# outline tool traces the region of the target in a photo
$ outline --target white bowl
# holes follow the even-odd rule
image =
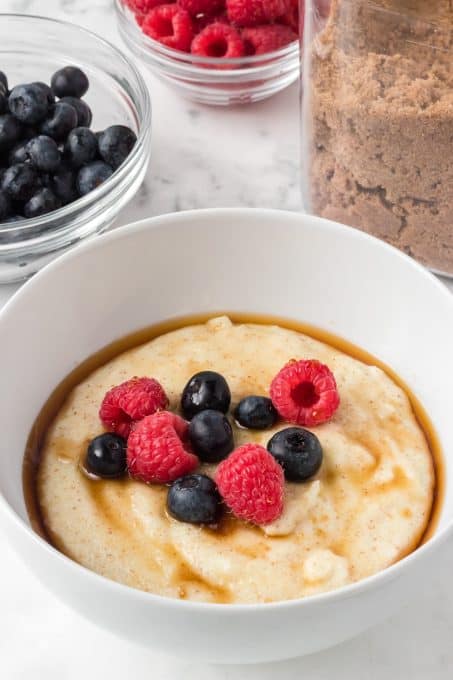
[[[431,275],[402,253],[360,232],[318,218],[283,212],[238,209],[189,212],[153,218],[85,243],[48,266],[22,288],[0,314],[0,427],[3,453],[0,459],[0,522],[13,547],[43,583],[67,603],[97,623],[132,640],[174,655],[213,662],[240,663],[281,659],[310,653],[355,635],[389,615],[421,589],[429,569],[431,579],[439,544],[453,533],[453,457],[446,458],[446,494],[438,527],[427,543],[397,564],[356,584],[303,600],[261,605],[215,605],[173,600],[131,589],[88,571],[52,548],[30,528],[23,499],[21,473],[24,445],[34,419],[54,387],[82,360],[116,338],[163,319],[198,312],[230,310],[278,315],[308,322],[351,340],[392,366],[421,399],[430,414],[446,452],[452,449],[453,435],[450,394],[453,371],[453,296]]]

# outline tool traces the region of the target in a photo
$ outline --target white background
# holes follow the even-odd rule
[[[446,680],[453,677],[453,544],[442,549],[428,581],[420,584],[420,592],[410,606],[385,623],[341,646],[307,658],[262,666],[232,667],[182,663],[129,644],[95,627],[65,607],[43,588],[5,544],[0,559],[0,680],[89,680],[97,678],[143,680],[272,680],[332,680]],[[181,99],[152,78],[148,77],[154,108],[152,159],[147,179],[135,201],[125,209],[119,220],[120,225],[149,215],[190,208],[242,205],[300,210],[298,163],[298,89],[294,87],[265,103],[241,109],[216,110],[197,106]],[[0,11],[43,14],[85,25],[119,45],[111,0],[0,0]],[[0,287],[0,305],[8,298],[15,287]]]

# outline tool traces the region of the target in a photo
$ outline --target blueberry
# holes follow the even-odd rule
[[[235,410],[234,414],[235,418],[240,425],[247,428],[260,430],[272,427],[278,421],[278,414],[272,403],[271,399],[260,396],[248,396],[240,401]]]
[[[196,414],[191,421],[189,427],[189,437],[195,452],[203,462],[215,463],[220,461],[227,457],[234,447],[233,430],[226,416],[219,411],[209,409]]]
[[[135,133],[128,127],[120,125],[114,125],[101,132],[98,139],[99,151],[101,158],[115,169],[121,165],[130,153],[134,146],[137,140]]]
[[[88,445],[85,463],[87,471],[99,477],[106,478],[118,478],[125,474],[126,470],[126,441],[120,436],[113,433],[105,433],[94,438]]]
[[[22,127],[18,121],[10,114],[0,115],[0,153],[10,149],[21,139]]]
[[[8,82],[6,74],[2,71],[0,69],[0,84],[3,85],[4,88],[7,93],[8,90]]]
[[[44,135],[41,135],[30,140],[27,145],[27,150],[31,163],[39,170],[45,172],[55,171],[60,164],[61,158],[60,152],[56,143],[52,138]]]
[[[0,87],[0,114],[3,114],[8,112],[8,96],[6,92]]]
[[[9,224],[13,222],[22,222],[23,218],[24,219],[22,215],[11,215],[4,220],[5,224]]]
[[[86,165],[79,170],[76,183],[78,192],[82,196],[86,195],[106,181],[113,173],[112,167],[101,161],[95,161]]]
[[[11,199],[4,191],[0,191],[0,222],[6,221],[9,217],[11,213],[12,209],[12,204]]]
[[[77,113],[74,107],[64,102],[58,102],[55,106],[49,118],[43,121],[40,128],[41,133],[50,137],[57,141],[61,141],[65,139],[69,132],[77,126],[78,122],[78,118]]]
[[[207,370],[198,373],[193,376],[186,385],[183,391],[181,401],[181,406],[184,416],[189,420],[195,415],[204,410],[211,409],[226,413],[229,408],[231,400],[231,394],[227,383],[223,376],[216,372]]]
[[[311,432],[305,429],[297,427],[290,427],[276,433],[269,441],[267,447],[268,451],[274,456],[277,461],[283,468],[285,474],[285,478],[290,481],[303,481],[308,479],[317,473],[321,465],[323,457],[322,447],[317,437]]]
[[[28,163],[19,163],[9,167],[5,172],[2,179],[1,188],[4,191],[14,200],[19,201],[28,201],[39,187],[39,178],[36,169]]]
[[[76,176],[71,168],[62,165],[56,172],[50,174],[44,178],[45,185],[52,190],[55,195],[59,198],[63,205],[69,204],[77,199],[79,195],[76,186]]]
[[[25,217],[30,218],[38,217],[51,212],[59,208],[61,204],[59,200],[51,190],[45,187],[40,189],[35,193],[31,197],[24,205],[24,213]]]
[[[200,474],[194,474],[180,478],[173,482],[169,489],[167,497],[167,508],[170,515],[179,521],[198,524],[214,524],[219,521],[222,511],[222,501],[215,482],[208,476]]]
[[[27,125],[23,126],[22,125],[21,138],[23,141],[27,140],[27,141],[39,135],[40,134],[37,128],[33,126]]]
[[[55,104],[55,97],[50,87],[45,83],[40,81],[32,82],[32,85],[41,90],[45,94],[47,101],[49,110],[52,110]]]
[[[11,113],[20,121],[27,124],[35,124],[41,121],[47,116],[49,108],[48,96],[41,84],[32,83],[30,84],[16,86],[11,92],[9,96],[9,108]]]
[[[90,107],[82,100],[75,97],[63,97],[60,101],[68,104],[72,106],[76,110],[78,118],[77,125],[80,127],[90,127],[92,120],[92,113]]]
[[[80,99],[87,91],[89,87],[89,82],[87,77],[81,69],[75,66],[67,66],[57,71],[52,77],[51,84],[53,93],[58,97],[72,96]]]
[[[97,141],[93,132],[86,127],[77,127],[70,132],[67,138],[64,149],[64,155],[67,162],[74,168],[78,168],[94,160],[97,154]]]
[[[28,141],[26,140],[20,142],[13,147],[9,154],[9,164],[12,165],[19,163],[24,163],[29,160],[29,156],[27,146],[28,148]]]
[[[12,223],[16,222],[21,221],[25,218],[24,217],[20,215],[11,215],[3,221],[5,222],[3,223]]]

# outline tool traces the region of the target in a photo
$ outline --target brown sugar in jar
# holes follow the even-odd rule
[[[360,228],[387,241],[436,271],[453,275],[453,0],[375,0],[332,0],[329,15],[325,18],[325,1],[309,0],[307,4],[303,71],[304,87],[302,106],[302,141],[304,197],[307,209],[318,215]]]

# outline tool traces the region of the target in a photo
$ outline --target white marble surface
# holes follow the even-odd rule
[[[453,590],[451,586],[453,570],[453,544],[442,549],[428,582],[420,584],[420,595],[411,605],[384,624],[341,646],[308,658],[263,666],[241,667],[223,667],[181,663],[126,643],[95,627],[67,609],[45,591],[7,546],[3,546],[0,564],[0,679],[5,680],[75,680],[105,677],[114,680],[130,677],[136,680],[241,680],[294,680],[304,677],[311,680],[358,680],[365,676],[370,680],[447,680],[453,676]],[[296,210],[300,208],[298,165],[298,93],[296,86],[265,103],[241,109],[217,110],[196,106],[182,100],[153,78],[148,76],[154,110],[152,162],[146,182],[136,200],[123,211],[118,223],[126,223],[149,215],[190,208],[239,205],[275,207]],[[48,15],[66,19],[88,27],[119,43],[111,0],[0,0],[0,10]],[[7,300],[16,286],[0,287],[0,304]]]

